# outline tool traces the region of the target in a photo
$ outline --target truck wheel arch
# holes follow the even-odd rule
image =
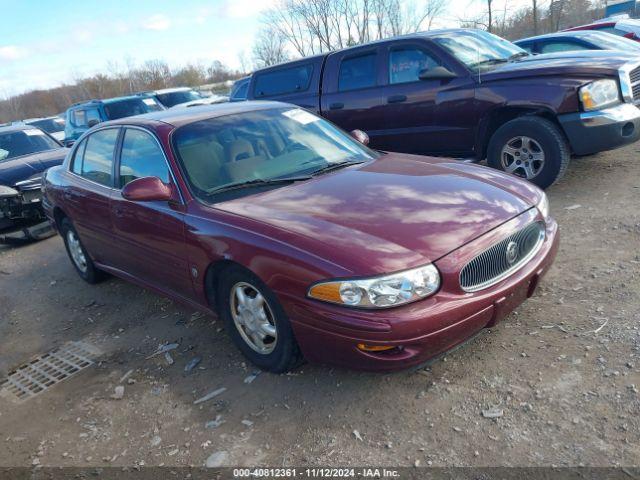
[[[503,106],[492,110],[481,120],[478,131],[476,142],[477,159],[480,160],[486,158],[488,145],[493,134],[504,124],[516,118],[524,116],[536,116],[544,118],[556,124],[563,133],[565,133],[558,121],[555,112],[546,107],[526,106]]]

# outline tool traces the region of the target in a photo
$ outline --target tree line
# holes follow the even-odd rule
[[[104,73],[100,73],[87,77],[76,78],[72,83],[49,89],[36,90],[13,96],[7,96],[4,100],[0,100],[0,123],[29,118],[55,115],[64,111],[72,104],[83,101],[120,96],[136,92],[179,86],[189,86],[194,87],[206,84],[234,80],[242,76],[243,72],[231,69],[219,61],[215,61],[207,67],[200,64],[190,64],[174,70],[163,60],[149,60],[140,65],[136,65],[129,61],[123,66],[113,62],[108,63]]]

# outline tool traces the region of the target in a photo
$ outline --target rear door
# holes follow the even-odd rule
[[[372,146],[377,147],[375,133],[386,120],[379,86],[381,81],[381,47],[377,45],[370,45],[361,48],[350,49],[332,54],[327,58],[323,78],[323,93],[321,97],[321,107],[322,115],[342,128],[347,131],[358,129],[363,130],[371,136]]]
[[[67,213],[71,219],[83,244],[95,261],[99,263],[109,265],[113,257],[113,235],[109,205],[111,195],[114,190],[114,159],[115,151],[121,129],[116,127],[98,129],[83,139],[76,149],[70,167],[70,182],[63,192]]]
[[[114,248],[116,252],[113,266],[118,269],[161,290],[187,297],[193,297],[193,290],[184,245],[184,222],[183,205],[178,202],[155,201],[141,202],[129,201],[122,196],[122,189],[130,182],[138,178],[153,176],[160,178],[165,184],[174,183],[167,160],[158,140],[153,133],[139,127],[125,127],[117,163],[116,188],[111,198],[110,212],[114,231]]]

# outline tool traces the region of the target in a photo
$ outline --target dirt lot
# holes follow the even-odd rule
[[[198,315],[166,299],[115,278],[97,286],[85,285],[72,270],[59,237],[18,248],[0,248],[0,380],[13,368],[70,340],[82,340],[102,350],[99,362],[48,391],[19,405],[0,397],[0,466],[202,465],[217,451],[222,463],[237,465],[378,465],[491,466],[638,465],[640,461],[640,171],[637,145],[626,149],[574,161],[566,178],[549,191],[553,214],[561,226],[561,248],[555,265],[534,298],[494,329],[422,371],[386,375],[362,373],[308,365],[289,375],[261,374],[250,383],[244,382],[253,370],[230,343],[216,318]],[[172,366],[161,356],[145,359],[159,344],[177,342]],[[226,391],[209,401],[194,406],[194,400],[224,386]],[[203,360],[188,376],[183,367],[196,356]],[[110,398],[119,383],[126,388],[122,400]],[[120,383],[121,376],[133,369],[130,378]]]

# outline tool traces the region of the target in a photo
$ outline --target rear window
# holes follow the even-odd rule
[[[108,119],[112,120],[127,117],[143,114],[153,111],[161,110],[162,108],[155,99],[149,97],[147,98],[137,98],[110,102],[105,104],[104,108]]]
[[[345,59],[341,62],[339,76],[338,87],[339,91],[346,91],[376,86],[376,60],[377,56],[374,52],[368,54],[362,55]]]
[[[272,71],[256,75],[254,93],[256,97],[264,97],[305,91],[309,89],[313,68],[310,63],[305,65],[299,65],[289,68]]]

